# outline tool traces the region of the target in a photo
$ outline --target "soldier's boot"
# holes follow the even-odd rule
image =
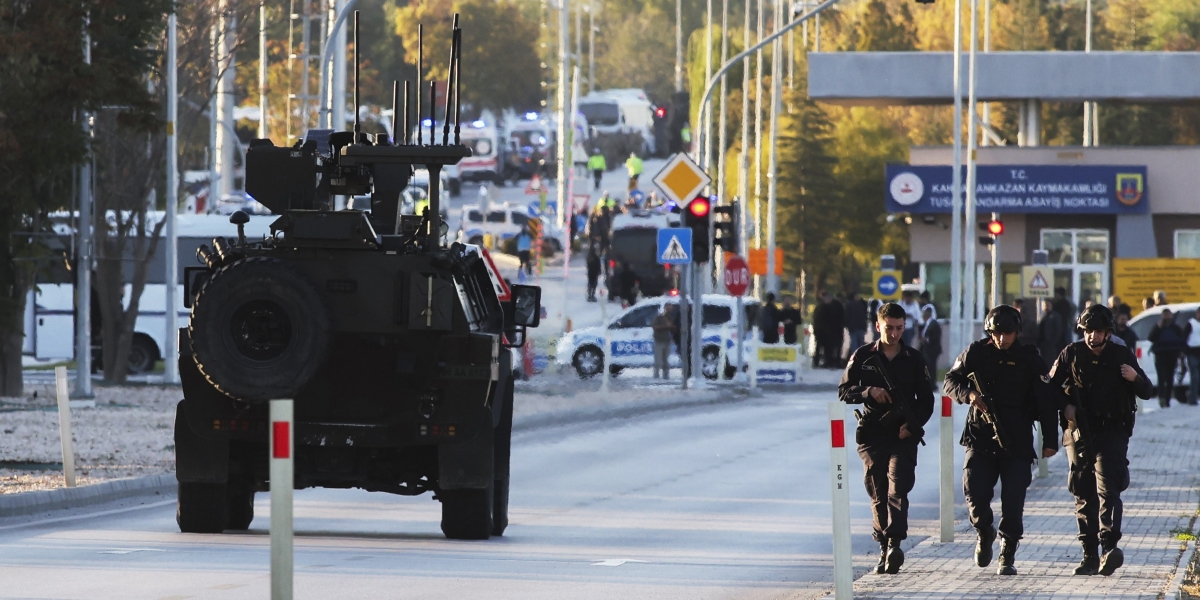
[[[887,554],[885,562],[885,572],[888,574],[897,574],[904,562],[904,553],[900,546],[902,541],[897,538],[889,538],[887,544]]]
[[[978,539],[974,554],[975,562],[978,567],[987,567],[990,563],[993,557],[993,551],[992,546],[996,537],[996,528],[989,526],[985,529],[977,529]]]
[[[1099,574],[1106,576],[1110,576],[1119,568],[1123,565],[1124,560],[1123,551],[1117,547],[1115,542],[1110,544],[1106,543],[1104,546],[1104,552],[1100,560],[1099,567]]]
[[[1083,544],[1083,555],[1079,565],[1074,571],[1074,575],[1097,575],[1100,564],[1100,560],[1098,550],[1098,544],[1085,542]]]
[[[878,562],[874,570],[874,574],[884,574],[886,571],[886,563],[888,552],[888,544],[886,539],[879,542],[880,548],[880,554]]]
[[[1015,555],[1016,551],[1019,546],[1019,541],[1001,534],[999,561],[997,572],[998,575],[1016,575],[1017,571],[1014,566],[1015,562]]]

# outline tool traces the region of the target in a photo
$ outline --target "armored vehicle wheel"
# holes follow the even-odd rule
[[[188,533],[220,533],[226,528],[227,516],[227,484],[179,482],[178,487],[176,520],[181,532]]]
[[[229,484],[227,495],[227,523],[226,528],[230,530],[243,531],[248,529],[254,518],[254,489],[247,485],[239,485]]]
[[[494,496],[493,484],[484,489],[472,489],[444,490],[438,493],[442,506],[441,530],[448,539],[475,540],[487,540],[493,529],[492,515]]]
[[[331,352],[331,320],[328,309],[314,286],[280,260],[258,257],[240,260],[218,270],[204,285],[193,306],[190,327],[192,351],[198,368],[213,385],[225,394],[247,401],[264,401],[274,398],[291,398],[309,382],[323,366]]]
[[[578,374],[581,379],[588,379],[600,373],[604,363],[604,357],[600,350],[592,346],[586,346],[576,351],[572,362]]]
[[[707,347],[702,351],[701,370],[704,377],[710,380],[716,380],[718,376],[719,349],[712,347]]]

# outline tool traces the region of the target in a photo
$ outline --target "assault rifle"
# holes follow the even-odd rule
[[[972,383],[986,407],[986,411],[975,411],[984,422],[991,426],[993,433],[993,438],[1001,449],[1007,453],[1011,450],[1007,435],[1003,427],[993,399],[985,391],[976,374],[972,372],[966,376]]]
[[[919,441],[921,445],[925,445],[923,427],[917,425],[909,405],[909,399],[901,396],[888,378],[885,366],[878,354],[874,354],[863,363],[873,363],[884,382],[885,389],[889,395],[896,410],[888,413],[888,416],[895,414],[899,416],[903,423],[908,425],[910,433]]]

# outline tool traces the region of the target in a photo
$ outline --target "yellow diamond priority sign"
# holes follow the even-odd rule
[[[711,182],[711,178],[684,153],[680,153],[673,156],[666,165],[655,177],[653,181],[672,200],[678,205],[683,205],[689,202],[707,185]]]

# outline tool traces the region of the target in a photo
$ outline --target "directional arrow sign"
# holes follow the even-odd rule
[[[653,179],[654,183],[672,200],[678,205],[682,206],[688,202],[706,186],[711,182],[711,178],[685,154],[680,153],[673,156],[662,170]]]

